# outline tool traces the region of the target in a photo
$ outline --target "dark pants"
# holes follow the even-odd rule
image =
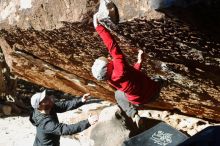
[[[133,118],[135,114],[137,114],[138,113],[137,108],[138,107],[142,105],[135,105],[128,101],[128,100],[124,92],[119,90],[118,89],[115,93],[115,98],[117,102],[120,107],[127,115],[129,117]],[[149,102],[153,101],[160,96],[160,92],[163,86],[165,86],[164,81],[162,79],[154,78],[153,80],[159,84],[159,86],[158,90],[153,97],[150,98]]]
[[[126,97],[125,93],[119,90],[118,89],[115,93],[115,98],[117,102],[121,109],[125,112],[127,116],[133,118],[135,114],[139,113],[138,112],[136,107],[135,106],[135,105],[128,101],[127,97]]]

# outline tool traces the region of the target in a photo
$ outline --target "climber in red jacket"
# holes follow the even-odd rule
[[[139,126],[141,120],[135,105],[144,104],[148,102],[156,96],[158,96],[161,89],[161,85],[157,81],[153,80],[146,75],[140,71],[142,62],[143,51],[139,50],[138,56],[138,60],[132,67],[127,63],[123,54],[118,45],[108,30],[102,25],[98,24],[97,13],[93,16],[94,27],[103,41],[113,59],[109,60],[104,57],[100,57],[96,59],[92,67],[92,73],[94,77],[98,80],[107,80],[109,84],[116,88],[115,97],[117,102],[122,109],[128,116],[132,118],[135,123]]]

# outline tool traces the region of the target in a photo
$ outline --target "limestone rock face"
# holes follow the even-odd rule
[[[180,11],[175,9],[171,13],[165,12],[167,16],[162,14],[161,17],[152,17],[152,21],[147,18],[153,13],[160,15],[160,13],[150,10],[147,1],[142,1],[138,2],[134,1],[113,1],[118,9],[121,22],[112,32],[119,45],[126,56],[128,62],[132,64],[136,61],[137,49],[139,48],[144,50],[146,54],[146,59],[143,65],[143,71],[151,77],[159,75],[169,80],[169,86],[163,89],[160,98],[154,102],[147,105],[147,107],[180,111],[184,113],[204,118],[220,121],[220,109],[219,105],[220,87],[220,43],[218,25],[208,23],[213,17],[219,20],[215,12],[210,18],[202,9],[194,11],[186,11],[184,8],[184,17],[179,17]],[[114,101],[114,89],[109,86],[106,82],[99,82],[94,79],[91,74],[91,67],[95,59],[100,56],[107,56],[107,52],[101,40],[95,31],[91,23],[92,15],[95,12],[98,1],[61,1],[57,0],[51,1],[27,1],[26,6],[22,5],[23,0],[17,1],[13,1],[2,0],[0,6],[2,11],[0,12],[1,26],[6,29],[0,30],[0,47],[4,54],[5,60],[11,71],[13,73],[20,78],[46,87],[59,90],[76,95],[81,95],[82,93],[89,92],[94,96],[107,100]],[[201,14],[207,23],[198,19]],[[212,12],[216,10],[214,6],[207,12]],[[24,19],[27,15],[29,19]],[[11,21],[12,26],[8,25]],[[14,25],[18,27],[11,27]]]
[[[15,94],[16,96],[15,90],[17,86],[17,81],[16,77],[12,74],[11,74],[9,69],[5,61],[4,56],[2,52],[2,50],[0,50],[0,101],[5,101],[5,96],[7,100],[7,101],[14,102]],[[11,98],[12,97],[14,98]]]
[[[17,26],[23,28],[45,29],[60,28],[58,27],[62,26],[61,22],[63,21],[72,22],[81,21],[83,16],[92,4],[92,1],[84,0],[78,1],[80,0],[52,0],[54,1],[48,0],[2,0],[0,3],[0,10],[1,8],[0,17],[0,22],[4,23],[3,27],[7,27],[8,24],[13,26]]]
[[[24,35],[25,32],[28,38],[23,37],[22,41],[19,37],[12,37],[7,34],[9,39],[13,42],[10,43],[6,41],[3,37],[0,41],[1,47],[5,55],[5,59],[7,63],[10,67],[11,71],[22,78],[49,88],[53,88],[59,90],[69,93],[78,95],[87,92],[92,92],[94,96],[110,99],[113,97],[113,89],[103,82],[98,82],[92,77],[91,72],[91,67],[93,62],[93,58],[97,58],[97,55],[102,55],[96,43],[98,39],[97,36],[93,38],[93,32],[88,30],[84,30],[80,28],[79,24],[71,25],[64,27],[57,32],[53,33],[53,31],[44,31],[49,34],[47,40],[45,37],[41,37],[41,35],[44,35],[44,32],[33,30],[32,31],[28,30],[15,29],[15,34]],[[58,34],[64,32],[64,34]],[[57,40],[59,37],[60,41]],[[82,32],[81,34],[77,32]],[[4,33],[1,35],[4,36]],[[72,30],[70,34],[70,30]],[[19,44],[19,40],[21,41]],[[37,42],[33,41],[36,40]]]
[[[54,1],[48,0],[1,0],[0,5],[0,28],[7,28],[10,26],[17,26],[25,29],[29,28],[33,28],[38,30],[45,29],[50,29],[59,28],[63,26],[62,22],[81,22],[86,18],[91,17],[96,10],[97,5],[99,4],[99,0],[52,0]],[[164,14],[151,10],[148,4],[148,0],[144,1],[137,2],[133,1],[128,1],[114,0],[113,2],[117,5],[118,9],[120,9],[119,13],[121,21],[126,21],[133,18],[142,17],[146,16],[150,19],[155,18],[161,18]]]

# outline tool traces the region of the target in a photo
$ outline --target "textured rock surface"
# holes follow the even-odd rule
[[[118,40],[121,40],[120,45],[128,58],[128,62],[134,62],[136,57],[135,49],[131,49],[130,44],[134,47],[138,47],[143,49],[153,57],[144,63],[144,70],[151,76],[158,75],[162,75],[172,81],[170,85],[162,91],[161,98],[156,102],[148,106],[166,109],[177,109],[185,113],[191,114],[202,117],[218,120],[219,114],[219,69],[219,42],[208,38],[197,32],[192,31],[189,27],[181,23],[172,21],[168,18],[158,21],[153,21],[137,20],[127,23],[120,23],[118,30]],[[13,72],[22,78],[44,86],[53,88],[74,94],[79,94],[83,92],[90,92],[95,96],[113,101],[113,89],[103,82],[97,82],[91,75],[90,69],[95,58],[104,54],[107,54],[102,43],[91,26],[86,29],[80,27],[80,24],[67,24],[63,28],[51,31],[22,30],[17,28],[6,31],[2,31],[1,35],[5,39],[1,39],[1,46],[6,57],[7,62]],[[162,71],[157,68],[153,68],[148,64],[158,64],[158,62],[163,66]],[[213,49],[207,50],[209,45]],[[126,42],[123,40],[131,40]]]
[[[2,0],[0,3],[0,10],[1,8],[0,17],[0,21],[6,25],[2,25],[2,27],[7,27],[8,24],[13,26],[17,25],[18,27],[25,28],[46,29],[58,28],[62,26],[61,21],[68,21],[72,22],[79,21],[82,19],[83,14],[85,14],[88,9],[89,6],[92,1],[82,0],[81,1],[77,0],[52,0],[54,1],[46,0]]]
[[[79,26],[70,25],[59,30],[41,32],[33,30],[31,32],[30,30],[26,31],[25,30],[15,29],[15,33],[10,35],[21,35],[17,37],[8,36],[8,40],[15,41],[8,44],[3,38],[1,41],[1,46],[5,55],[6,61],[9,66],[13,72],[22,78],[50,88],[50,87],[70,93],[75,94],[80,94],[86,92],[92,92],[96,96],[100,97],[103,96],[108,99],[112,97],[112,93],[113,89],[103,83],[96,83],[91,75],[90,71],[93,60],[98,55],[102,55],[96,44],[98,38],[93,38],[93,32],[87,30],[87,31],[82,32],[84,30],[77,28]],[[81,30],[82,34],[77,33]],[[21,36],[24,39],[20,40]],[[48,32],[47,36],[44,34]],[[17,41],[21,41],[20,43]]]
[[[113,145],[118,146],[122,144],[123,142],[124,141],[129,138],[130,132],[130,130],[125,127],[125,119],[124,121],[122,117],[116,117],[116,113],[121,110],[116,106],[111,107],[107,108],[106,108],[102,111],[101,111],[98,123],[93,127],[92,128],[90,134],[90,139],[94,141],[94,146],[101,146],[99,145],[111,146]]]
[[[17,80],[15,76],[10,73],[9,68],[8,68],[4,58],[4,56],[2,52],[2,50],[0,50],[0,101],[6,100],[5,99],[6,96],[7,98],[7,100],[13,101],[13,99],[9,97],[15,97],[16,91],[15,92],[17,85]]]
[[[17,26],[21,28],[33,28],[38,30],[43,29],[48,29],[59,28],[63,25],[62,22],[80,22],[91,17],[93,13],[94,13],[99,2],[98,0],[52,0],[54,1],[48,0],[1,0],[0,5],[0,28],[7,28],[11,26]],[[147,17],[148,19],[157,18],[161,18],[164,14],[151,10],[148,4],[148,0],[136,2],[137,1],[130,1],[112,0],[117,5],[118,9],[120,9],[119,13],[121,21],[126,21],[133,18],[138,17]]]
[[[189,18],[193,19],[192,15],[185,16],[184,19],[177,19],[179,13],[169,14],[169,18],[164,16],[153,20],[146,20],[140,16],[147,14],[151,15],[146,11],[139,8],[146,2],[142,1],[136,5],[130,2],[125,2],[125,6],[122,1],[114,1],[119,9],[120,18],[125,22],[119,24],[114,34],[127,58],[130,63],[136,61],[136,48],[144,49],[148,54],[142,70],[150,75],[149,76],[161,75],[170,80],[170,85],[162,90],[161,97],[155,102],[146,106],[162,109],[176,110],[184,113],[214,120],[220,121],[220,109],[219,105],[220,85],[220,79],[219,75],[220,71],[220,45],[219,36],[215,33],[220,31],[210,23],[199,23],[198,25],[209,29],[208,33],[197,29],[196,25],[192,26],[188,24]],[[0,46],[5,56],[6,61],[12,72],[21,78],[49,88],[53,88],[59,90],[69,93],[78,95],[89,91],[93,95],[103,99],[114,101],[113,89],[104,82],[97,82],[91,75],[91,66],[95,58],[107,54],[101,41],[95,32],[90,20],[97,2],[90,1],[83,5],[86,10],[79,16],[78,12],[70,17],[65,17],[65,21],[83,20],[82,22],[72,23],[63,23],[61,28],[52,30],[45,30],[37,31],[41,26],[51,28],[55,28],[55,18],[53,23],[46,18],[52,12],[57,12],[61,11],[67,7],[62,6],[61,1],[53,1],[55,4],[49,3],[43,12],[44,4],[40,9],[39,4],[48,2],[36,1],[37,5],[32,5],[31,11],[36,7],[35,15],[39,14],[39,19],[34,18],[34,14],[29,16],[33,17],[33,27],[26,30],[16,27],[0,31]],[[137,9],[137,8],[141,10],[130,14],[129,10]],[[56,16],[56,22],[61,19],[62,13],[60,12],[60,16]],[[124,21],[134,17],[140,18],[129,21]],[[24,14],[29,12],[29,8],[24,10]],[[60,5],[61,10],[56,8],[56,5]],[[27,26],[24,21],[20,26]],[[1,5],[7,1],[1,1]],[[211,19],[206,18],[206,22]],[[41,19],[46,21],[38,21]],[[28,23],[32,23],[31,19]]]

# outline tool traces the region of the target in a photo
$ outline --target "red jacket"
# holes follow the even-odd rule
[[[109,32],[106,28],[101,25],[96,26],[96,30],[102,39],[108,50],[113,59],[108,65],[108,72],[107,70],[109,84],[116,88],[118,90],[123,91],[126,95],[129,101],[133,103],[134,104],[143,104],[147,102],[150,97],[151,97],[155,94],[158,89],[158,85],[146,75],[140,71],[141,67],[141,64],[136,63],[133,67],[127,64],[127,63],[123,54],[118,45]]]

